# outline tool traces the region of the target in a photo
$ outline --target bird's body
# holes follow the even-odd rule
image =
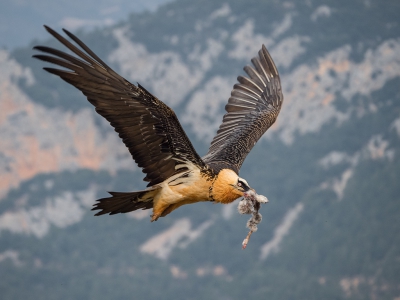
[[[101,211],[95,215],[124,213],[140,209],[153,209],[152,221],[164,216],[183,205],[204,201],[211,201],[224,204],[231,203],[251,189],[247,182],[238,176],[239,170],[245,158],[260,137],[275,121],[279,113],[283,100],[278,72],[265,46],[259,52],[259,57],[251,59],[255,69],[247,65],[244,69],[250,78],[238,76],[239,83],[235,85],[226,107],[227,112],[206,156],[202,158],[198,155],[181,126],[174,112],[165,104],[141,86],[132,84],[113,71],[82,42],[68,31],[64,30],[85,52],[82,51],[50,28],[45,27],[51,34],[78,56],[73,56],[52,48],[39,46],[34,48],[51,55],[35,55],[36,58],[67,68],[72,71],[49,68],[44,68],[49,72],[59,76],[82,91],[89,101],[94,105],[97,112],[108,120],[128,148],[133,158],[146,175],[144,180],[149,182],[147,190],[124,193],[110,192],[111,197],[98,200],[93,209]]]
[[[239,177],[231,170],[227,169],[222,170],[218,175],[202,172],[198,169],[192,171],[192,175],[186,180],[182,180],[181,185],[169,180],[161,184],[161,188],[154,198],[153,203],[153,218],[157,218],[160,216],[165,216],[177,208],[183,205],[204,201],[213,201],[224,204],[229,203],[244,195],[229,185],[236,183]]]
[[[186,174],[179,174],[168,179],[159,184],[150,187],[146,190],[137,192],[127,193],[111,193],[113,197],[102,199],[96,204],[98,209],[102,209],[101,215],[109,212],[112,214],[121,212],[132,211],[141,208],[147,208],[142,205],[148,204],[149,208],[153,208],[152,221],[165,216],[182,205],[195,203],[199,202],[210,201],[223,204],[227,204],[232,202],[244,194],[233,187],[238,181],[238,177],[235,172],[229,169],[223,169],[217,175],[210,169],[201,170],[195,166],[191,166],[188,177]],[[116,205],[119,208],[124,207],[125,211],[119,211],[112,205]],[[135,202],[131,200],[137,198]]]

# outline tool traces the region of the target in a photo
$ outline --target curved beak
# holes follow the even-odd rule
[[[257,195],[256,191],[252,188],[250,188],[244,192],[244,196],[256,194],[254,195]]]

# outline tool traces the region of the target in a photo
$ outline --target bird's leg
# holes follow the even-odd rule
[[[157,221],[158,219],[161,215],[155,214],[153,213],[151,216],[151,222]]]
[[[153,213],[151,216],[151,222],[159,220],[158,219],[158,218],[163,216],[163,212],[171,205],[164,201],[160,199],[153,204]]]

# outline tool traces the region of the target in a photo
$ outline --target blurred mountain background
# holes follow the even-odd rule
[[[6,1],[2,4],[0,70],[0,299],[374,299],[400,300],[400,3],[396,1],[308,1],[202,0],[151,1],[146,4],[124,1],[73,1],[61,5],[42,0],[35,6],[24,1]],[[245,226],[248,216],[240,216],[236,210],[237,202],[225,206],[206,203],[185,206],[154,223],[150,223],[148,210],[123,215],[94,217],[90,209],[96,199],[106,196],[106,191],[131,191],[145,186],[142,174],[112,128],[96,113],[82,94],[61,80],[43,71],[44,63],[32,59],[32,46],[40,44],[65,49],[46,34],[41,24],[48,21],[48,25],[70,29],[118,72],[133,83],[139,82],[174,109],[200,155],[204,155],[222,119],[224,108],[236,78],[264,43],[270,51],[280,71],[285,100],[278,122],[269,130],[247,158],[240,173],[258,193],[268,196],[270,203],[262,207],[263,221],[244,252],[240,245],[247,232]],[[21,34],[12,28],[16,21],[24,26]]]
[[[154,11],[160,4],[171,2],[171,0],[149,0],[145,1],[137,0],[87,0],[83,1],[77,0],[60,0],[56,1],[42,0],[29,1],[27,0],[2,0],[0,14],[0,48],[11,49],[25,46],[34,39],[41,39],[48,38],[48,36],[42,27],[43,23],[55,29],[59,29],[63,27],[68,28],[72,31],[80,28],[87,31],[96,28],[113,25],[128,17],[129,13],[148,12]]]

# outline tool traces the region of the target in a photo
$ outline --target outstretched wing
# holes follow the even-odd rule
[[[218,131],[212,142],[207,155],[203,157],[203,161],[213,169],[218,172],[222,169],[226,168],[231,169],[238,174],[242,164],[247,155],[259,139],[264,133],[275,121],[280,111],[283,100],[279,74],[275,65],[269,53],[264,45],[259,52],[259,57],[256,57],[251,60],[255,68],[247,65],[244,69],[250,78],[239,76],[238,79],[239,83],[235,84],[228,102],[225,108],[227,112],[224,116]]]
[[[174,174],[183,172],[188,168],[184,167],[185,163],[191,163],[201,168],[205,165],[195,150],[180,124],[173,110],[142,87],[133,85],[115,72],[109,67],[81,41],[67,30],[63,31],[85,51],[81,50],[49,27],[45,26],[47,31],[79,57],[73,56],[52,48],[41,46],[33,47],[35,49],[52,55],[34,55],[35,58],[58,65],[70,70],[63,70],[51,68],[43,68],[48,72],[57,75],[83,92],[89,102],[95,106],[95,111],[108,120],[128,148],[133,158],[147,176],[143,179],[149,182],[148,187],[160,183]]]

